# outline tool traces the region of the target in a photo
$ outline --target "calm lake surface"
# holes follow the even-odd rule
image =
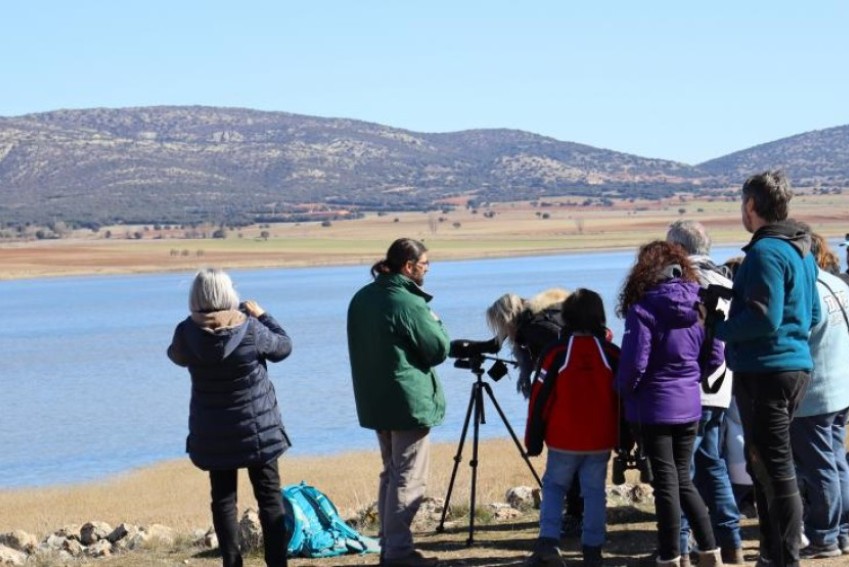
[[[187,296],[194,273],[177,274],[81,277],[0,282],[0,308],[5,320],[0,331],[0,350],[4,359],[0,373],[0,488],[76,483],[96,479],[159,461],[184,456],[190,385],[187,371],[172,364],[164,355],[176,324],[187,315]],[[368,266],[238,270],[230,271],[242,299],[254,298],[279,321],[293,339],[293,354],[281,363],[268,365],[292,444],[289,455],[318,455],[358,449],[377,450],[373,432],[358,427],[350,382],[345,331],[347,303],[355,291],[370,281]],[[451,338],[487,339],[492,336],[485,323],[485,308],[504,293],[513,292],[526,297],[553,286],[593,288],[604,297],[608,321],[618,344],[623,324],[613,313],[617,291],[634,258],[634,251],[519,258],[440,262],[436,252],[424,287],[435,296],[431,306],[442,317]],[[434,440],[458,443],[474,377],[470,370],[454,368],[450,359],[439,368],[448,403],[446,422],[432,431]],[[514,371],[492,386],[497,399],[520,439],[524,432],[526,403],[516,392]],[[494,408],[486,399],[486,424],[481,426],[480,438],[505,437],[509,434]],[[715,248],[717,262],[739,254],[739,247]]]

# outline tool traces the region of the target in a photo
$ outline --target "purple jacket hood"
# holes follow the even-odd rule
[[[620,363],[616,379],[616,387],[624,401],[626,417],[630,422],[661,424],[680,424],[698,420],[701,414],[699,353],[705,337],[704,326],[699,322],[697,309],[699,284],[674,278],[660,283],[648,290],[642,299],[629,310],[626,316]],[[722,345],[718,342],[707,365],[709,370],[718,368],[722,361]]]
[[[643,300],[638,303],[637,307],[643,309],[660,323],[669,328],[683,328],[690,327],[698,322],[698,313],[695,307],[699,300],[698,294],[699,284],[692,282],[685,282],[679,279],[672,279],[660,283],[646,292]]]

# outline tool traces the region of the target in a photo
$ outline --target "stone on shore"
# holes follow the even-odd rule
[[[0,565],[16,566],[24,566],[28,557],[27,553],[14,549],[5,545],[0,544]]]

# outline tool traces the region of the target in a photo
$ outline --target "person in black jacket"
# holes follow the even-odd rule
[[[563,325],[561,310],[563,302],[570,294],[565,289],[551,288],[527,299],[512,293],[503,294],[487,309],[486,316],[489,327],[495,332],[499,343],[509,342],[514,356],[519,364],[519,378],[517,382],[517,390],[527,399],[530,394],[532,375],[545,348],[554,343],[560,336]]]
[[[239,468],[246,468],[259,506],[259,515],[264,538],[265,561],[268,567],[287,566],[287,539],[277,460],[290,445],[284,429],[273,385],[267,375],[266,361],[279,362],[291,354],[291,340],[276,320],[253,301],[246,301],[241,307],[230,277],[220,269],[204,269],[196,275],[189,296],[190,316],[177,325],[167,356],[176,364],[188,368],[192,382],[187,450],[191,461],[199,468],[210,473],[213,524],[218,538],[224,567],[241,567],[237,513],[237,481]]]

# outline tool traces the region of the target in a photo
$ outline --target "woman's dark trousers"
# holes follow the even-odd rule
[[[264,541],[265,562],[268,567],[285,567],[287,563],[287,539],[285,529],[285,514],[282,499],[277,459],[267,463],[248,468],[248,473],[259,508],[259,515]],[[209,472],[211,487],[213,525],[218,539],[224,567],[242,567],[243,563],[240,551],[237,500],[238,469]]]
[[[760,531],[760,555],[775,567],[797,567],[800,562],[799,552],[801,537],[803,508],[796,477],[790,439],[790,423],[808,387],[810,373],[803,371],[752,373],[734,372],[734,391],[742,420],[748,470],[754,481]]]
[[[680,527],[682,510],[686,515],[700,550],[707,551],[717,548],[707,508],[690,478],[690,467],[698,421],[684,424],[643,424],[641,428],[644,451],[649,460],[652,470],[658,533],[658,557],[662,560],[671,560],[680,556]]]

